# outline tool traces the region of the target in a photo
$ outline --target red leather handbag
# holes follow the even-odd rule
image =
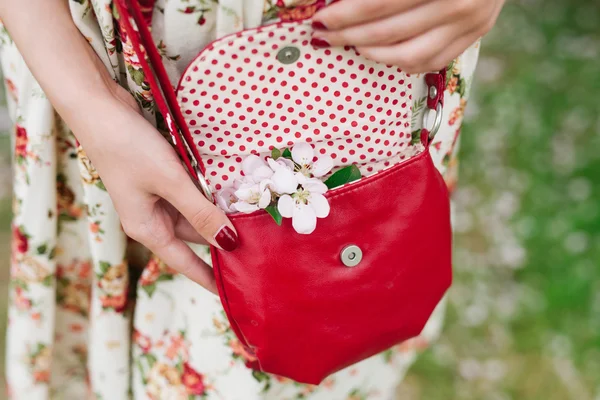
[[[420,139],[425,148],[421,153],[353,183],[329,191],[326,195],[332,210],[311,235],[297,235],[288,219],[278,227],[264,211],[229,215],[241,240],[239,248],[229,253],[212,248],[213,267],[222,303],[233,330],[253,358],[247,362],[249,367],[290,378],[303,383],[318,384],[328,375],[419,334],[451,283],[451,234],[448,190],[440,174],[434,166],[428,148],[432,137],[439,126],[445,86],[445,71],[425,76],[429,89],[428,108],[436,113],[436,128],[422,130]],[[226,111],[206,115],[199,99],[190,103],[185,96],[219,84],[205,82],[197,74],[208,65],[217,65],[214,72],[224,67],[223,58],[238,59],[238,54],[228,53],[237,40],[249,42],[248,36],[242,33],[214,42],[194,60],[184,75],[176,94],[173,90],[137,2],[129,0],[118,0],[119,22],[138,56],[158,107],[171,133],[174,145],[199,188],[212,200],[212,190],[204,177],[209,171],[208,162],[220,158],[235,168],[236,159],[227,155],[211,152],[208,140],[223,142],[219,129],[211,129],[210,122],[222,115],[225,127],[234,129],[238,126],[227,120]],[[251,33],[257,42],[260,36],[279,38],[281,32],[289,32],[311,26],[305,22],[292,22],[259,28]],[[393,67],[373,64],[372,68],[358,69],[354,79],[365,80]],[[257,98],[239,93],[232,101],[244,109],[260,102]],[[300,38],[292,41],[310,56],[315,49]],[[271,71],[272,80],[288,73],[285,58],[280,69]],[[300,124],[314,124],[311,115],[300,117]],[[339,61],[344,54],[335,52],[322,55]],[[203,139],[196,143],[188,125]],[[252,49],[246,63],[253,63]],[[283,143],[294,143],[284,136]],[[270,58],[270,53],[255,55]],[[290,64],[297,62],[293,53]],[[297,35],[311,35],[304,30]],[[355,52],[347,48],[338,51]],[[281,35],[281,41],[290,40]]]

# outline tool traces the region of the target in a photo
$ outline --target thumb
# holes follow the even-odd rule
[[[195,185],[185,171],[183,176],[175,181],[171,180],[169,186],[172,190],[158,194],[174,206],[189,222],[196,231],[209,243],[225,251],[233,251],[239,246],[239,239],[234,227],[224,213],[207,199]]]

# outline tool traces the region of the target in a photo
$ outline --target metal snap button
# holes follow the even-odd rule
[[[294,63],[299,59],[301,54],[300,50],[296,47],[292,46],[288,46],[283,48],[278,52],[277,56],[277,60],[283,64],[288,65]]]
[[[354,267],[358,265],[361,261],[363,257],[362,250],[358,246],[354,245],[349,245],[342,250],[341,255],[341,260],[344,265],[348,267]]]
[[[429,89],[429,96],[431,99],[435,99],[437,97],[438,93],[438,91],[436,87],[435,86],[431,86]]]

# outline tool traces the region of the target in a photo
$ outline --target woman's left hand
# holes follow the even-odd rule
[[[410,73],[436,71],[447,65],[492,28],[500,12],[505,0],[341,0],[325,8],[316,14],[313,19],[313,26],[316,30],[313,37],[313,44],[320,47],[352,45],[367,58],[387,64],[398,66]]]

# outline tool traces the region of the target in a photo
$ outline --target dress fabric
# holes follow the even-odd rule
[[[5,28],[0,29],[0,57],[6,85],[9,111],[15,125],[12,133],[14,181],[10,299],[7,339],[7,380],[11,399],[150,399],[154,400],[205,399],[234,400],[287,399],[340,400],[393,399],[395,388],[417,356],[440,334],[445,306],[441,302],[422,334],[418,337],[335,374],[318,387],[295,383],[283,378],[255,372],[244,367],[248,355],[231,330],[218,299],[150,255],[141,274],[132,266],[131,243],[126,237],[104,185],[78,142],[56,112],[25,64]],[[307,19],[326,2],[322,0],[160,0],[141,0],[146,16],[152,19],[153,34],[173,83],[177,83],[186,66],[201,49],[219,37],[279,20]],[[121,42],[114,4],[109,0],[69,0],[73,20],[113,76],[134,95],[149,122],[156,124],[155,106],[140,65],[128,41]],[[431,148],[433,159],[451,187],[455,184],[459,133],[480,45],[475,43],[449,67],[443,124]],[[413,132],[421,128],[426,96],[423,75],[410,76]],[[198,253],[209,262],[207,247],[196,246]]]

